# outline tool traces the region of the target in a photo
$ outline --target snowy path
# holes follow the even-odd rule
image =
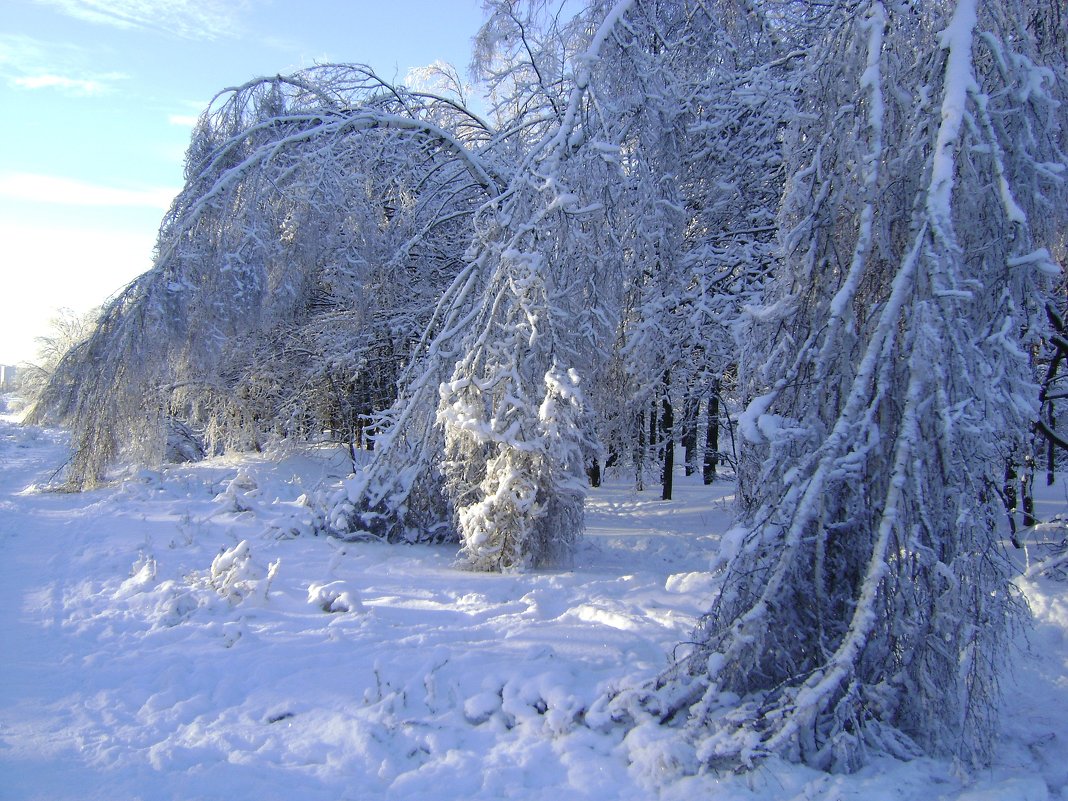
[[[84,501],[69,496],[26,493],[24,488],[35,482],[46,482],[66,457],[66,449],[57,435],[0,423],[0,620],[0,711],[0,759],[4,759],[2,798],[60,796],[77,786],[93,787],[96,773],[80,761],[57,757],[64,752],[84,752],[92,744],[85,742],[79,705],[91,677],[86,675],[85,664],[91,648],[62,630],[62,575],[69,574],[66,563],[77,551],[85,531]]]
[[[943,762],[879,763],[856,777],[830,777],[778,762],[748,777],[679,777],[688,757],[672,731],[645,727],[628,736],[589,711],[605,688],[635,684],[655,676],[716,590],[709,564],[729,516],[722,492],[683,481],[672,505],[615,486],[595,493],[588,507],[588,532],[572,570],[501,576],[457,571],[452,549],[343,543],[306,534],[307,511],[296,499],[341,469],[329,453],[210,463],[137,474],[119,486],[81,495],[24,492],[27,485],[46,480],[66,456],[61,436],[0,422],[0,799],[553,799],[901,799],[1044,799],[1067,784],[1056,751],[1067,739],[1068,688],[1063,675],[1068,626],[1061,585],[1029,588],[1047,606],[1037,639],[1047,652],[1028,666],[1013,703],[1021,715],[1010,718],[1005,764],[963,783]]]

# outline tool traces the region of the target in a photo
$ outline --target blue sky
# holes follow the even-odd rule
[[[402,80],[409,70],[441,59],[467,69],[472,39],[483,17],[479,0],[4,0],[0,23],[0,287],[0,363],[12,364],[33,358],[35,337],[48,332],[49,319],[63,306],[80,312],[95,306],[149,266],[159,221],[182,182],[182,161],[193,120],[217,91],[256,76],[290,72],[317,62],[367,62],[386,78]]]

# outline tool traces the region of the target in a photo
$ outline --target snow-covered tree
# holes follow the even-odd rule
[[[663,478],[670,481],[669,450],[661,440],[676,435],[662,426],[665,414],[678,418],[692,459],[698,406],[706,399],[705,420],[716,426],[715,408],[724,376],[733,373],[739,355],[732,331],[743,307],[757,301],[773,262],[776,213],[783,188],[782,129],[792,103],[798,53],[790,48],[786,30],[775,30],[759,3],[640,3],[624,51],[631,65],[611,87],[614,102],[631,119],[624,181],[628,195],[619,217],[619,236],[629,254],[620,335],[620,358],[627,378],[625,396],[609,406],[617,411],[604,436],[615,451],[633,451],[639,485],[647,462],[660,467]],[[636,440],[632,450],[623,443]]]
[[[726,585],[695,633],[693,648],[665,675],[653,704],[663,720],[684,719],[704,763],[744,763],[779,752],[824,768],[853,769],[867,752],[956,754],[967,761],[990,755],[999,671],[1011,628],[1021,613],[1001,551],[996,493],[1007,456],[1022,445],[1034,414],[1036,393],[1027,351],[1042,333],[1046,285],[1055,268],[1044,245],[1051,214],[1063,226],[1063,155],[1057,147],[1061,117],[1049,100],[1051,73],[1035,62],[1034,38],[1021,26],[1025,3],[932,2],[918,5],[867,0],[807,6],[789,22],[818,32],[805,56],[805,77],[786,143],[789,183],[779,216],[781,259],[770,294],[743,332],[743,382],[752,399],[740,422],[749,444],[740,471],[741,521],[724,540]]]
[[[411,540],[455,536],[487,553],[512,553],[497,566],[524,565],[540,545],[483,546],[491,527],[507,543],[526,538],[504,529],[505,518],[527,533],[555,527],[517,514],[519,507],[538,519],[556,490],[544,482],[551,453],[533,457],[545,445],[538,416],[549,372],[579,372],[589,413],[601,436],[575,431],[590,461],[598,452],[597,439],[607,440],[618,454],[624,451],[634,417],[653,403],[669,411],[668,373],[677,367],[690,387],[694,352],[702,353],[701,377],[721,373],[736,357],[727,347],[702,348],[698,340],[707,328],[718,325],[722,339],[768,267],[769,216],[781,172],[780,146],[782,74],[790,59],[757,69],[759,54],[779,47],[741,5],[728,4],[718,17],[704,4],[623,3],[592,6],[569,22],[551,14],[545,29],[535,25],[542,4],[495,3],[481,41],[481,61],[518,109],[513,140],[492,153],[523,153],[504,191],[477,214],[469,265],[442,299],[434,326],[395,407],[383,417],[376,461],[355,479],[331,511],[332,524],[341,531]],[[757,170],[725,157],[725,125],[739,128],[764,158]],[[724,59],[711,74],[704,52],[720,47],[738,53],[748,45],[753,53]],[[501,486],[525,487],[506,515],[488,514],[503,499]],[[728,184],[745,191],[752,204],[715,200]],[[729,214],[746,223],[721,231]],[[577,31],[584,31],[585,51],[577,47]]]
[[[578,385],[599,366],[599,343],[611,337],[603,312],[611,276],[611,228],[601,196],[618,164],[601,154],[614,151],[611,141],[581,148],[589,132],[604,124],[590,100],[591,75],[600,49],[624,10],[613,9],[591,38],[588,51],[574,61],[570,92],[550,133],[528,150],[501,196],[486,204],[476,217],[469,264],[442,300],[432,333],[393,412],[385,417],[375,463],[355,480],[332,514],[333,524],[392,538],[423,539],[442,529],[456,531],[471,567],[504,569],[566,561],[570,545],[581,530],[583,460],[574,457],[576,447],[591,449],[593,438],[582,409]],[[567,405],[555,400],[565,383],[560,376],[568,376]],[[545,410],[571,408],[566,420]]]
[[[258,447],[266,435],[334,431],[352,437],[356,418],[390,404],[395,378],[403,370],[442,289],[461,266],[474,209],[498,187],[475,153],[435,122],[463,115],[456,104],[387,85],[362,66],[325,66],[286,77],[259,79],[220,93],[195,129],[187,159],[187,183],[162,224],[154,267],[109,304],[89,345],[67,364],[58,393],[74,388],[66,411],[73,428],[76,453],[70,477],[76,484],[96,480],[119,451],[151,462],[160,459],[171,419],[202,429],[211,447]]]

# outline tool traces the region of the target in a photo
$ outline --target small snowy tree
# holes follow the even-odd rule
[[[589,374],[599,366],[596,310],[602,299],[592,261],[604,252],[590,252],[586,235],[605,212],[601,204],[584,204],[574,191],[603,170],[603,162],[592,172],[591,152],[572,154],[587,133],[581,115],[588,107],[594,63],[630,3],[620,3],[601,21],[586,50],[574,62],[573,87],[554,134],[534,148],[509,186],[507,200],[481,232],[479,259],[491,273],[451,379],[442,385],[440,412],[445,438],[445,487],[455,511],[464,557],[473,568],[505,569],[566,563],[582,527],[585,479],[583,449],[588,451],[593,438],[578,389],[578,371]],[[561,416],[558,411],[574,406],[571,414]]]
[[[478,409],[465,408],[463,388],[455,382],[442,387],[451,402],[439,412],[446,421],[446,475],[457,469],[464,473],[463,481],[472,481],[464,458],[475,449],[491,454],[486,459],[480,451],[475,463],[484,464],[483,476],[467,503],[459,502],[458,525],[461,535],[463,564],[475,570],[502,570],[567,565],[571,560],[574,543],[582,528],[585,491],[583,472],[589,444],[587,423],[577,372],[553,367],[544,376],[545,395],[535,415],[525,408],[513,408],[507,418],[488,428],[479,424]],[[520,432],[517,426],[536,420],[533,430]]]

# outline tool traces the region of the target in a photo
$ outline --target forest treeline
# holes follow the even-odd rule
[[[1027,614],[1011,585],[999,530],[1020,486],[1056,445],[1057,376],[1065,351],[1062,271],[1068,227],[1068,23],[1058,0],[621,0],[566,12],[540,0],[489,0],[471,63],[476,90],[447,65],[426,71],[418,87],[389,84],[361,65],[326,65],[225,89],[201,115],[186,155],[186,185],[162,222],[153,267],[105,306],[92,333],[61,360],[35,406],[37,419],[63,422],[73,433],[72,486],[93,486],[116,461],[153,461],[259,448],[274,437],[340,441],[352,448],[354,476],[319,508],[322,529],[342,538],[457,542],[460,565],[494,571],[566,565],[581,530],[586,489],[608,468],[670,495],[675,453],[710,482],[723,465],[738,482],[738,525],[723,537],[724,588],[657,684],[605,698],[606,718],[627,725],[676,725],[702,765],[744,765],[776,753],[829,769],[855,769],[869,754],[950,754],[981,763],[993,749],[998,677],[1010,632]],[[359,470],[355,449],[373,449]]]

